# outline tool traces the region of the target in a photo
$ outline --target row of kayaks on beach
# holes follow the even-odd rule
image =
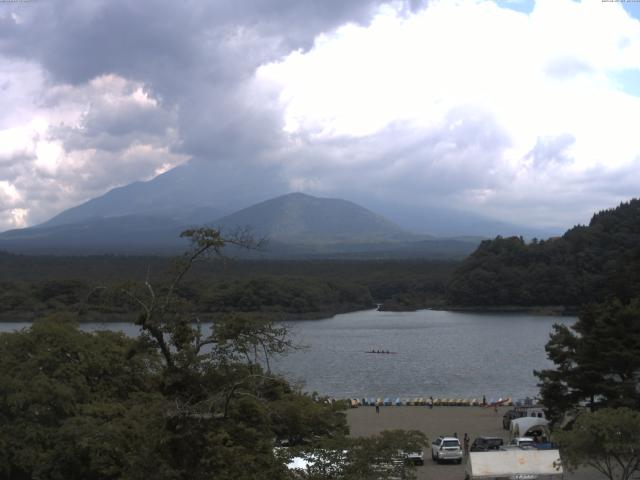
[[[503,405],[510,406],[514,404],[510,397],[502,398],[484,403],[476,399],[433,398],[429,397],[405,398],[399,398],[393,399],[389,397],[385,398],[372,398],[359,399],[353,398],[348,400],[352,408],[363,406],[488,406]]]

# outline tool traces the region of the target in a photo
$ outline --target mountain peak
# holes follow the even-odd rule
[[[222,218],[212,224],[223,229],[232,229],[242,227],[249,227],[258,235],[289,243],[301,241],[308,242],[345,242],[393,240],[406,239],[412,236],[394,223],[367,209],[349,201],[338,199],[317,197],[299,192],[292,192],[254,205]]]

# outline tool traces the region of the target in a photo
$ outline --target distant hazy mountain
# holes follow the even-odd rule
[[[183,224],[164,218],[130,215],[110,218],[97,218],[61,225],[47,226],[13,230],[0,234],[0,249],[14,252],[40,254],[56,254],[135,253],[158,254],[174,253],[187,247],[187,242],[179,237],[180,232],[184,230]]]
[[[479,242],[478,238],[437,239],[424,235],[418,235],[405,231],[389,220],[352,202],[338,199],[319,198],[294,192],[241,209],[235,213],[207,223],[229,233],[238,228],[250,228],[257,237],[267,237],[269,241],[264,251],[247,253],[253,257],[276,258],[328,257],[389,258],[423,257],[438,258],[464,257],[475,249]],[[11,252],[66,254],[125,253],[175,254],[186,248],[187,242],[178,236],[185,228],[206,222],[193,220],[204,218],[213,211],[204,208],[191,215],[188,223],[165,217],[138,215],[126,215],[90,218],[68,223],[72,216],[67,216],[63,223],[50,222],[37,227],[8,231],[0,235],[0,248]],[[246,255],[244,252],[233,251],[234,254]]]
[[[207,223],[268,198],[273,198],[287,191],[288,185],[261,181],[266,176],[272,178],[275,174],[266,167],[252,171],[250,175],[240,175],[230,162],[217,162],[191,161],[146,182],[137,182],[111,190],[105,194],[62,212],[40,226],[48,227],[85,221],[90,219],[133,215],[137,216],[160,217],[186,225]],[[559,231],[531,228],[525,225],[515,225],[451,208],[403,205],[378,199],[374,196],[360,195],[349,199],[376,212],[407,231],[444,237],[463,236],[468,235],[489,237],[515,235],[543,238],[559,234]],[[228,220],[232,222],[243,220],[237,217]],[[273,232],[277,237],[279,231]]]
[[[527,239],[536,238],[547,238],[561,234],[564,229],[542,228],[528,226],[525,218],[522,224],[514,224],[473,213],[447,207],[397,205],[372,199],[364,203],[367,207],[392,220],[403,228],[419,234],[428,234],[440,237],[456,237],[469,236],[493,238],[498,235],[505,236],[522,236]],[[353,198],[357,202],[362,202],[361,198]]]
[[[240,178],[230,165],[223,162],[189,162],[145,182],[137,182],[111,190],[105,194],[62,212],[40,225],[48,227],[84,221],[97,218],[133,215],[139,216],[162,217],[188,225],[208,222],[269,197],[275,196],[283,191],[257,190],[250,178]]]
[[[420,237],[406,231],[383,217],[352,202],[339,199],[320,198],[300,193],[290,193],[246,208],[213,222],[213,226],[229,231],[238,228],[249,227],[259,236],[265,236],[274,241],[291,244],[361,243],[418,240]]]

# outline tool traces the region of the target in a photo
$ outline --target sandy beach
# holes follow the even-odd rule
[[[508,440],[508,432],[502,428],[502,415],[511,407],[499,407],[497,414],[492,408],[474,407],[435,407],[431,409],[425,406],[380,407],[380,413],[376,415],[374,407],[361,407],[349,410],[347,414],[348,423],[353,436],[370,436],[389,429],[416,429],[425,433],[431,441],[440,435],[452,435],[456,432],[460,439],[467,433],[472,440],[481,435],[498,436]],[[417,467],[418,479],[453,480],[464,480],[464,458],[461,465],[453,464],[438,464],[432,461],[430,453],[426,448],[424,455],[425,465]],[[565,474],[564,478],[572,480],[595,480],[604,478],[595,472],[581,470],[573,474]]]

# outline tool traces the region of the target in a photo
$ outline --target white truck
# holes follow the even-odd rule
[[[511,450],[497,450],[482,452],[470,452],[465,469],[465,480],[554,480],[563,478],[563,470],[558,450],[515,449]]]

